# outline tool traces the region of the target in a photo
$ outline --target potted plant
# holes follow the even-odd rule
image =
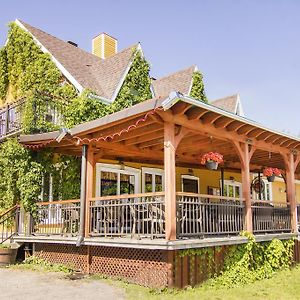
[[[275,176],[279,176],[281,175],[281,171],[277,168],[273,168],[270,167],[266,168],[265,168],[263,172],[263,175],[267,177],[268,182],[274,182],[275,178]]]
[[[9,244],[0,244],[0,266],[6,266],[14,263],[16,259],[17,251],[17,247],[16,249],[15,245]]]
[[[218,168],[218,164],[222,163],[223,161],[223,155],[219,154],[221,153],[214,152],[210,152],[205,154],[204,154],[201,159],[201,163],[202,165],[206,165],[207,169],[211,170],[215,170]]]

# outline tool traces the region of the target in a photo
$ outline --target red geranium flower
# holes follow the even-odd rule
[[[205,165],[207,161],[212,161],[216,162],[220,164],[221,162],[222,164],[224,160],[223,159],[223,155],[220,154],[216,152],[210,152],[205,154],[204,154],[201,159],[201,164],[204,165]]]
[[[268,167],[269,168],[265,168],[263,172],[263,175],[269,177],[273,175],[274,174],[276,176],[281,176],[281,172],[278,168],[274,168]]]

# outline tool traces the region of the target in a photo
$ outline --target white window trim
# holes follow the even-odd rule
[[[145,193],[145,174],[151,174],[153,176],[158,175],[162,176],[162,182],[163,192],[165,189],[164,170],[163,169],[155,168],[142,167],[142,193]],[[154,181],[152,176],[152,191],[155,191],[155,179]]]
[[[118,174],[118,179],[122,172],[124,174],[134,175],[135,177],[135,193],[140,193],[140,180],[141,170],[134,168],[115,164],[111,164],[97,163],[96,166],[96,196],[100,198],[101,190],[100,186],[101,180],[101,171],[110,172],[114,172]],[[118,181],[117,193],[119,196],[120,192],[120,184],[119,179]]]
[[[184,186],[183,183],[183,179],[188,179],[197,181],[198,188],[198,192],[200,195],[200,178],[196,176],[191,175],[187,175],[183,174],[181,176],[181,189],[183,193]]]
[[[273,189],[272,182],[268,182],[266,179],[262,178],[261,179],[263,182],[265,186],[265,188],[263,192],[261,193],[264,194],[266,200],[260,199],[258,199],[259,200],[267,201],[269,202],[273,202]],[[266,191],[266,185],[269,185],[269,189],[270,199],[268,200],[266,196],[267,196]],[[259,193],[256,193],[254,190],[253,193],[253,199],[257,200],[256,197],[257,199],[257,197]],[[253,180],[256,177],[258,176],[254,176]]]
[[[234,180],[224,180],[224,188],[226,185],[230,185],[234,187],[240,187],[240,194],[239,198],[243,198],[242,197],[243,190],[242,183]],[[222,188],[222,182],[220,179],[220,185]],[[225,195],[224,195],[225,197],[227,196]]]

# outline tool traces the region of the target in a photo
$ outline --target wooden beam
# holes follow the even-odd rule
[[[175,144],[175,127],[174,123],[165,123],[164,132],[164,161],[165,183],[165,209],[166,217],[165,215],[166,236],[166,240],[176,240],[176,227],[177,223],[176,214],[176,179],[175,156],[176,149]]]
[[[187,115],[188,120],[196,120],[198,119],[207,113],[208,113],[208,111],[199,109],[194,107],[194,108],[191,109],[186,112],[186,117]]]
[[[217,120],[222,117],[221,115],[213,113],[208,113],[210,114],[205,114],[201,119],[203,124],[213,123]]]
[[[223,117],[222,117],[214,122],[214,126],[217,128],[224,128],[228,126],[230,124],[234,122],[234,120]]]
[[[187,111],[191,106],[192,105],[185,102],[177,102],[171,109],[174,115],[180,114],[184,114],[186,110]]]
[[[135,137],[131,139],[126,140],[124,143],[125,146],[132,145],[134,145],[149,141],[156,139],[159,139],[163,137],[164,133],[162,128],[161,130],[146,134],[143,135],[138,137]]]

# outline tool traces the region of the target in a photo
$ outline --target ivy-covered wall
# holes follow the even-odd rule
[[[29,34],[14,23],[11,23],[7,43],[0,51],[0,99],[3,105],[9,97],[15,99],[26,98],[26,104],[22,116],[23,133],[31,133],[46,132],[59,128],[45,117],[49,110],[56,111],[62,116],[64,126],[69,128],[83,122],[93,120],[103,116],[120,110],[145,100],[151,98],[149,70],[149,65],[138,50],[133,48],[133,61],[130,69],[115,101],[110,105],[105,104],[91,96],[92,91],[86,90],[79,96],[74,87],[65,79],[52,61],[49,55],[42,52]],[[45,152],[34,153],[22,148],[16,140],[9,140],[1,144],[0,151],[1,158],[0,167],[2,174],[0,181],[0,195],[1,199],[0,208],[7,208],[21,199],[25,202],[31,198],[33,204],[41,193],[41,175],[38,181],[35,175],[43,173],[45,183],[51,172],[54,181],[53,192],[54,199],[66,199],[79,198],[80,190],[80,160],[72,157],[64,156],[58,156],[54,157]],[[22,175],[29,171],[28,165],[37,167],[32,169],[33,173],[29,172],[27,177],[30,184],[26,184]],[[45,188],[44,193],[45,200],[49,196]]]

